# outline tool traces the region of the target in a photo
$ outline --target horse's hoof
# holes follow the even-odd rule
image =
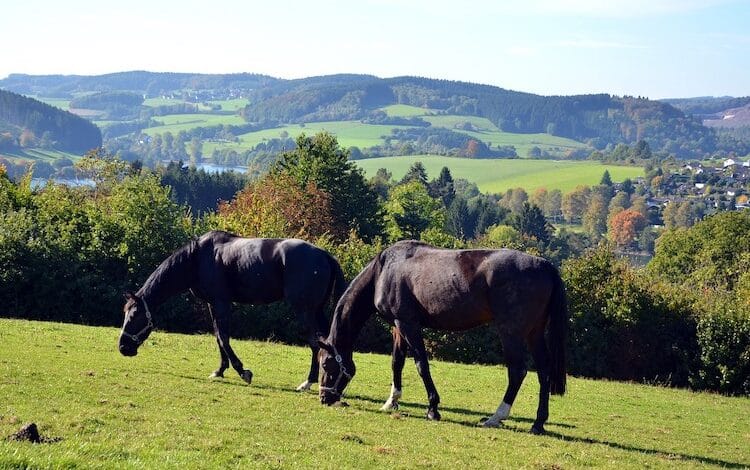
[[[429,420],[438,421],[442,418],[441,417],[440,413],[436,410],[428,410],[427,415],[427,419]]]
[[[501,421],[497,420],[493,420],[491,418],[479,423],[480,426],[486,428],[499,428],[501,425]]]
[[[223,373],[218,373],[215,371],[216,372],[212,372],[209,376],[209,380],[210,379],[224,378]]]
[[[308,380],[305,380],[304,382],[299,385],[296,389],[297,392],[307,391],[311,389],[311,387],[312,383]]]
[[[242,374],[239,375],[242,379],[242,380],[249,384],[251,384],[253,375],[251,371],[249,370],[244,370]]]
[[[388,412],[393,411],[397,411],[399,408],[398,402],[387,402],[379,409],[382,411]]]
[[[546,433],[546,432],[542,425],[538,425],[534,424],[530,430],[530,434],[531,433],[535,435],[542,435]]]

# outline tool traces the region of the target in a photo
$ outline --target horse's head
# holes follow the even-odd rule
[[[352,353],[348,352],[343,355],[338,352],[335,346],[320,338],[318,342],[320,347],[318,358],[320,367],[319,388],[319,395],[322,404],[331,405],[339,401],[345,388],[354,375],[356,370],[352,357]]]
[[[139,347],[149,335],[153,328],[152,316],[145,301],[132,292],[128,292],[124,294],[126,301],[123,308],[124,314],[124,321],[119,341],[119,351],[126,356],[135,356]]]

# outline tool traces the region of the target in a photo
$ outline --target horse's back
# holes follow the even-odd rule
[[[462,330],[493,321],[511,325],[517,322],[516,317],[524,314],[528,310],[537,310],[536,305],[545,303],[551,294],[553,284],[549,276],[551,265],[544,259],[513,250],[452,250],[435,248],[419,242],[400,242],[385,250],[380,258],[383,263],[376,287],[375,304],[385,314],[405,308],[418,309],[421,323],[426,326],[455,330]]]

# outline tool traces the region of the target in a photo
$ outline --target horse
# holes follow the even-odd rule
[[[300,239],[279,239],[243,238],[224,231],[211,231],[176,250],[155,269],[138,291],[125,293],[124,320],[119,341],[119,351],[126,356],[135,356],[139,347],[150,334],[154,326],[151,312],[169,298],[188,290],[208,303],[220,356],[220,365],[209,378],[222,377],[230,363],[244,381],[251,384],[252,372],[244,367],[230,345],[230,317],[231,303],[266,304],[285,299],[303,321],[312,355],[308,378],[297,387],[298,391],[307,390],[318,380],[318,337],[328,332],[325,310],[329,298],[336,302],[347,286],[338,260],[324,250]]]
[[[319,395],[322,404],[329,405],[340,402],[344,389],[354,376],[356,369],[352,358],[354,342],[367,319],[375,312],[393,326],[392,377],[391,393],[381,410],[398,409],[398,401],[402,394],[402,375],[407,349],[411,350],[428,395],[427,419],[440,420],[439,395],[432,379],[422,334],[422,327],[458,332],[490,322],[499,332],[508,369],[509,383],[502,401],[493,415],[482,424],[486,427],[497,427],[507,418],[526,373],[525,346],[531,352],[536,366],[540,388],[537,415],[530,432],[541,435],[548,417],[549,394],[564,395],[566,384],[565,344],[567,330],[567,304],[564,286],[557,269],[547,260],[510,249],[490,250],[483,249],[461,250],[439,249],[418,241],[401,241],[383,250],[355,277],[337,303],[328,337],[319,339],[320,384]]]

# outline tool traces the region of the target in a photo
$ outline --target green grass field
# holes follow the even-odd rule
[[[238,125],[246,123],[240,116],[234,115],[198,114],[176,114],[174,115],[169,115],[154,117],[154,120],[163,124],[162,126],[153,127],[144,129],[142,132],[148,135],[162,134],[168,132],[176,134],[183,130],[188,131],[191,129],[199,127],[207,127],[219,125]]]
[[[373,177],[378,168],[385,168],[392,172],[394,180],[401,179],[412,164],[420,160],[424,165],[430,179],[437,177],[442,167],[447,166],[454,178],[463,178],[476,183],[482,192],[503,192],[509,188],[522,187],[530,192],[537,188],[558,189],[566,192],[581,184],[588,185],[598,184],[605,170],[609,171],[613,181],[618,182],[626,178],[633,178],[643,175],[643,169],[639,167],[604,165],[598,162],[582,161],[563,161],[516,159],[512,160],[500,159],[471,159],[423,155],[419,156],[388,157],[357,160],[357,165],[364,169],[368,177]]]
[[[604,466],[622,468],[750,467],[750,403],[748,399],[631,384],[569,378],[569,394],[552,398],[546,436],[533,436],[527,432],[534,417],[538,387],[533,373],[528,375],[510,417],[500,429],[482,429],[475,425],[497,407],[507,382],[505,368],[432,362],[432,371],[442,398],[442,422],[424,420],[426,394],[411,362],[405,367],[404,394],[398,414],[378,411],[390,388],[390,357],[356,353],[357,375],[347,390],[348,408],[321,407],[315,392],[297,393],[293,388],[304,378],[309,361],[309,350],[266,342],[234,341],[234,349],[256,376],[250,387],[228,370],[227,379],[214,381],[206,378],[219,362],[214,339],[206,335],[191,336],[154,332],[135,358],[121,357],[116,349],[118,329],[0,319],[0,437],[9,436],[27,422],[36,422],[43,436],[61,440],[37,445],[0,439],[0,468],[353,468],[570,468]]]

